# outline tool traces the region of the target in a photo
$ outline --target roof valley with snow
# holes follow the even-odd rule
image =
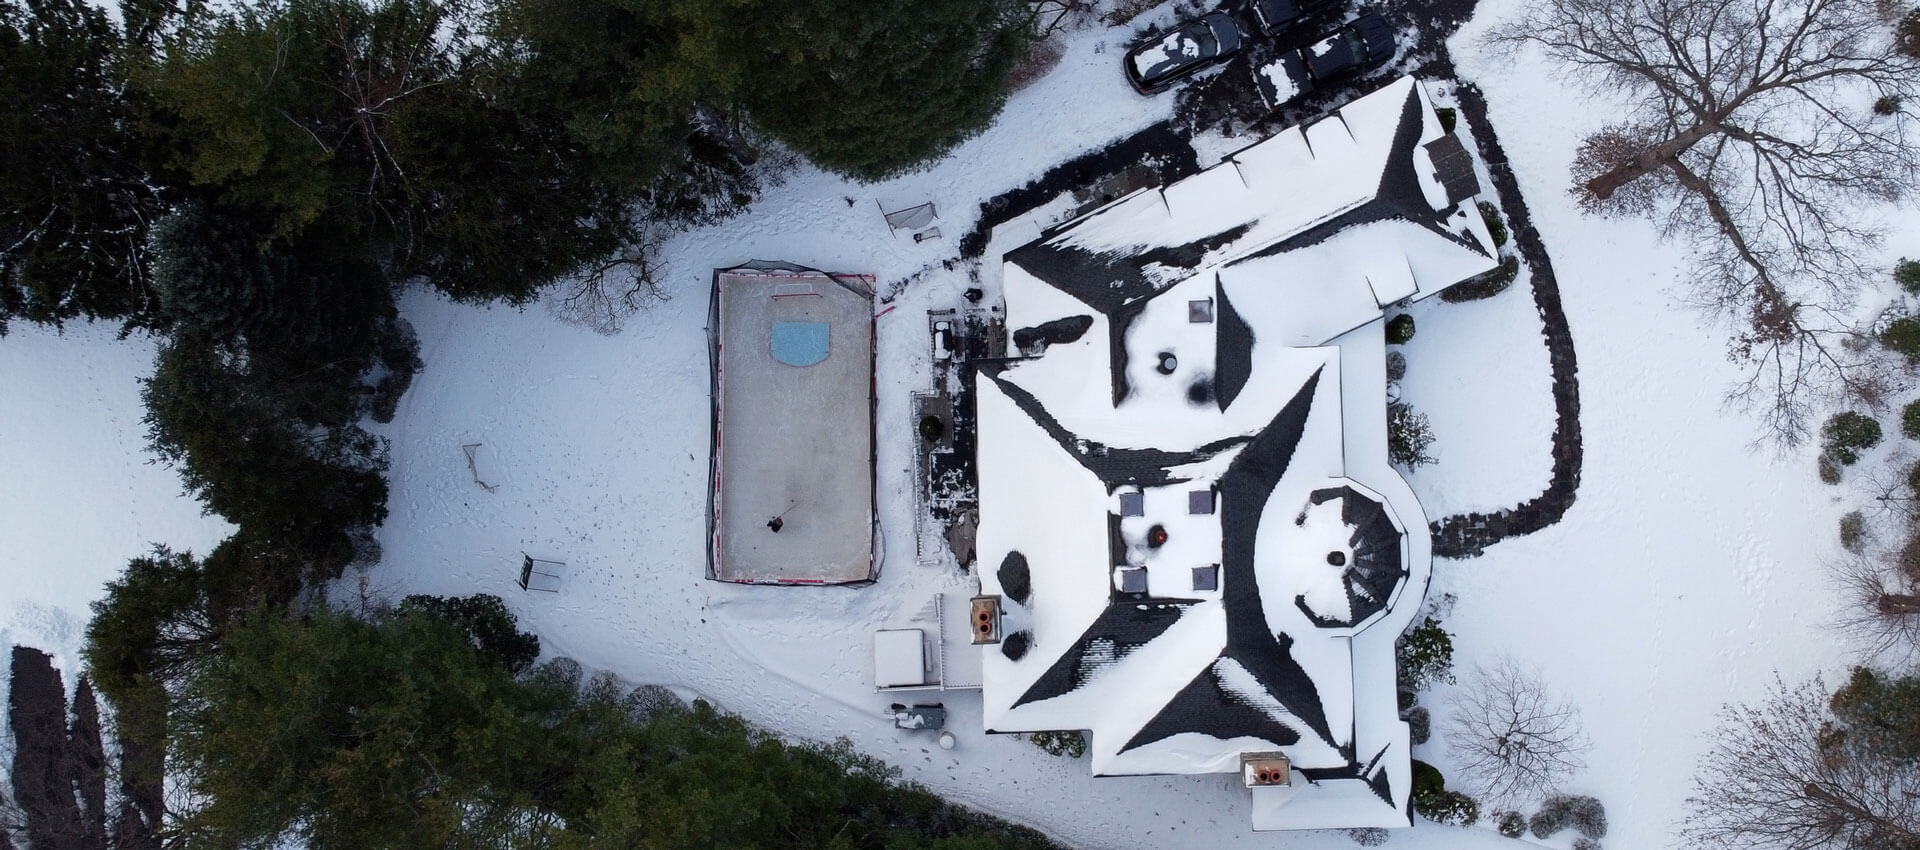
[[[1292,783],[1252,788],[1255,829],[1405,826],[1410,782],[1408,727],[1398,718],[1392,643],[1420,607],[1430,576],[1430,545],[1420,504],[1386,459],[1384,310],[1495,268],[1492,241],[1468,199],[1477,192],[1462,147],[1443,132],[1424,87],[1407,77],[1316,122],[1266,139],[1183,181],[1123,197],[1005,254],[1002,285],[1017,357],[981,365],[977,381],[981,593],[1000,597],[1003,641],[983,647],[984,721],[991,732],[1088,729],[1096,775],[1239,772],[1245,755],[1282,751],[1292,766]]]

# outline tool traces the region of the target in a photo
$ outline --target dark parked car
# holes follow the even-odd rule
[[[1214,12],[1181,24],[1165,34],[1136,46],[1125,55],[1125,71],[1129,81],[1138,92],[1150,94],[1165,90],[1173,83],[1202,69],[1223,61],[1241,49],[1242,35],[1238,26],[1226,12]]]
[[[1280,35],[1301,17],[1302,11],[1300,5],[1293,0],[1250,0],[1250,10],[1256,26],[1262,34],[1270,37]]]
[[[1328,82],[1381,65],[1394,55],[1396,47],[1392,28],[1379,14],[1368,13],[1343,26],[1303,49],[1284,52],[1275,60],[1255,69],[1255,83],[1269,108],[1278,109]]]

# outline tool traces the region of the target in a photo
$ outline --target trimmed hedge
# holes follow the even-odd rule
[[[1440,294],[1441,299],[1449,303],[1458,303],[1489,298],[1507,289],[1517,277],[1520,262],[1516,256],[1503,256],[1495,269],[1442,290]]]
[[[1590,796],[1556,795],[1548,798],[1531,820],[1530,827],[1535,838],[1546,838],[1564,829],[1571,828],[1587,838],[1596,840],[1605,837],[1607,830],[1607,820],[1604,807],[1598,799]]]

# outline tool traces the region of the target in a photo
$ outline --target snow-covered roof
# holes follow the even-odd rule
[[[1006,254],[1003,285],[1018,358],[981,367],[976,391],[981,515],[977,539],[982,593],[1001,595],[1003,643],[983,647],[984,721],[993,732],[1087,729],[1096,775],[1238,772],[1243,753],[1284,751],[1293,766],[1293,786],[1255,789],[1256,829],[1405,825],[1410,773],[1406,726],[1396,715],[1392,644],[1424,597],[1431,566],[1425,515],[1385,456],[1384,304],[1427,296],[1495,265],[1490,239],[1468,200],[1449,196],[1425,147],[1443,134],[1422,86],[1408,77],[1317,122],[1267,139],[1184,181],[1117,200]]]

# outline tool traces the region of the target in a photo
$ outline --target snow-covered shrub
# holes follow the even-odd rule
[[[1914,260],[1903,258],[1894,266],[1893,277],[1895,281],[1901,288],[1909,293],[1920,295],[1920,260]],[[1920,21],[1920,10],[1909,16],[1909,20]],[[1916,38],[1920,38],[1920,25],[1916,25]]]
[[[1904,355],[1910,363],[1920,363],[1920,317],[1907,316],[1896,319],[1887,325],[1879,334],[1880,343],[1889,350]]]
[[[1920,463],[1915,463],[1909,470],[1907,481],[1910,489],[1915,496],[1920,496]]]
[[[1042,731],[1028,734],[1028,740],[1051,755],[1078,758],[1085,755],[1087,742],[1083,733],[1079,731]]]
[[[1404,379],[1407,368],[1407,362],[1403,353],[1396,351],[1392,351],[1387,354],[1386,361],[1386,376],[1389,381],[1398,381]],[[1916,406],[1920,406],[1920,402],[1916,402]]]
[[[1453,648],[1450,635],[1434,617],[1428,616],[1404,633],[1396,642],[1396,664],[1401,688],[1417,691],[1434,682],[1452,683],[1454,679],[1452,671]]]
[[[1535,838],[1545,838],[1567,828],[1572,828],[1588,839],[1602,839],[1607,831],[1607,820],[1603,806],[1599,800],[1591,796],[1555,795],[1548,798],[1531,820],[1530,826]]]
[[[1920,9],[1910,10],[1900,21],[1895,28],[1896,49],[1907,56],[1920,58]],[[1913,273],[1920,280],[1920,269],[1916,269]],[[1909,265],[1913,262],[1902,259],[1902,265]]]
[[[1831,417],[1822,428],[1824,447],[1843,465],[1851,465],[1858,461],[1860,453],[1877,445],[1882,439],[1881,427],[1875,418],[1855,411],[1844,411]],[[1915,354],[1920,356],[1920,320],[1915,321]]]
[[[1902,434],[1910,440],[1920,440],[1920,399],[1907,404],[1902,410],[1901,423]]]
[[[1411,406],[1403,402],[1396,402],[1388,406],[1388,453],[1391,462],[1404,467],[1411,468],[1430,463],[1434,460],[1426,451],[1435,440],[1427,416],[1413,410]]]
[[[1415,320],[1409,314],[1399,314],[1388,320],[1385,329],[1385,339],[1388,344],[1404,344],[1408,342],[1414,337],[1416,330]]]
[[[1862,551],[1865,537],[1865,525],[1864,514],[1860,511],[1856,510],[1843,515],[1839,521],[1839,537],[1841,545],[1846,551],[1858,554]]]
[[[1423,817],[1438,823],[1467,826],[1477,821],[1479,814],[1478,802],[1465,794],[1446,790],[1444,774],[1430,764],[1416,759],[1412,761],[1412,789],[1411,797],[1413,809]]]
[[[1402,718],[1408,723],[1410,732],[1410,743],[1416,745],[1423,744],[1430,740],[1431,734],[1431,721],[1430,712],[1424,707],[1416,705],[1406,710]]]
[[[1364,847],[1379,847],[1387,841],[1389,834],[1386,829],[1370,827],[1368,828],[1357,828],[1347,830],[1347,835],[1357,844]]]
[[[1599,842],[1589,838],[1582,837],[1576,839],[1572,845],[1572,850],[1601,850],[1601,845]]]
[[[1460,826],[1471,826],[1479,820],[1479,802],[1462,792],[1444,791],[1437,794],[1414,798],[1413,805],[1415,812],[1428,819],[1437,823]]]
[[[1527,818],[1518,811],[1509,810],[1495,814],[1494,818],[1498,832],[1503,836],[1511,838],[1519,838],[1524,835],[1527,825]]]
[[[1441,293],[1442,300],[1451,303],[1457,303],[1487,298],[1500,293],[1510,286],[1516,278],[1519,270],[1519,261],[1517,257],[1509,255],[1501,258],[1496,268],[1444,289]]]
[[[1478,210],[1494,242],[1494,247],[1498,248],[1505,245],[1509,239],[1509,234],[1507,228],[1498,208],[1490,202],[1483,201],[1478,203]]]

